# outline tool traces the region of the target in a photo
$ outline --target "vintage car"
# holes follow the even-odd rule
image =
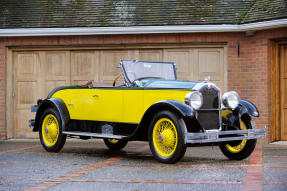
[[[78,137],[82,139],[97,138],[102,138],[107,146],[113,150],[122,149],[130,141],[148,141],[153,155],[158,161],[165,163],[174,163],[178,161],[184,156],[187,146],[198,145],[218,145],[225,156],[230,159],[241,160],[246,158],[253,152],[258,138],[265,138],[265,129],[257,129],[252,117],[259,117],[259,113],[254,104],[240,98],[236,92],[232,91],[225,93],[221,96],[221,91],[216,85],[206,80],[201,82],[183,81],[177,80],[175,63],[167,62],[154,62],[121,60],[120,65],[122,73],[114,79],[113,87],[98,87],[91,85],[87,87],[73,86],[58,87],[51,92],[45,100],[38,100],[36,105],[32,105],[31,111],[36,113],[35,119],[30,120],[29,124],[33,131],[39,131],[41,143],[48,152],[56,152],[62,149],[67,137]],[[124,77],[122,84],[115,86],[120,76]]]

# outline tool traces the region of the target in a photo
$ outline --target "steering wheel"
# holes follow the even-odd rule
[[[115,86],[117,81],[118,81],[121,76],[123,76],[123,72],[122,72],[116,76],[113,82],[113,88]],[[126,73],[132,73],[134,75],[134,79],[136,77],[136,73],[131,71],[126,71]]]

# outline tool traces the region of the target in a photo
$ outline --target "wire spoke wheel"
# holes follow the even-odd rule
[[[41,143],[45,150],[49,152],[56,152],[60,151],[63,147],[66,141],[66,135],[62,134],[62,125],[61,118],[57,110],[53,108],[47,108],[43,113],[41,116],[40,120],[39,129],[39,134]]]
[[[220,143],[219,146],[223,154],[228,158],[234,160],[242,160],[248,157],[253,151],[256,145],[257,140],[255,139],[245,139],[240,141],[224,142]],[[243,130],[247,130],[252,128],[252,126],[249,120],[242,118],[244,119],[240,119],[240,129]],[[249,135],[245,134],[244,134],[245,137]]]
[[[185,138],[186,126],[184,120],[175,113],[167,110],[164,110],[157,113],[153,118],[150,124],[148,132],[149,145],[153,155],[158,161],[165,163],[175,163],[181,159],[184,155],[186,151],[186,146],[184,138]]]
[[[237,144],[226,144],[225,146],[228,151],[232,153],[238,153],[242,151],[246,145],[247,141],[247,139],[245,139],[241,141]],[[247,130],[247,128],[245,124],[241,119],[240,122],[241,130]],[[246,137],[247,135],[248,134],[243,135]]]
[[[154,146],[156,150],[160,155],[164,157],[168,157],[172,155],[175,151],[177,146],[178,140],[178,136],[177,131],[175,126],[171,120],[167,118],[163,118],[159,120],[158,120],[155,125],[154,127],[153,134],[153,138]]]
[[[44,141],[46,145],[51,146],[55,145],[58,139],[59,135],[59,126],[57,120],[55,116],[51,114],[49,114],[45,116],[42,124],[42,129],[43,141]]]

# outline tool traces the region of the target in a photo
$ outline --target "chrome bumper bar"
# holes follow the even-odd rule
[[[186,140],[185,138],[186,143],[208,143],[217,142],[232,141],[248,139],[264,139],[266,135],[266,127],[263,129],[258,129],[238,130],[222,131],[214,130],[210,130],[203,133],[187,133],[186,136]]]

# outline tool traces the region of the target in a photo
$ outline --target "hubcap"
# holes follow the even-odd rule
[[[161,133],[158,137],[159,142],[162,142],[163,140],[163,135]]]

